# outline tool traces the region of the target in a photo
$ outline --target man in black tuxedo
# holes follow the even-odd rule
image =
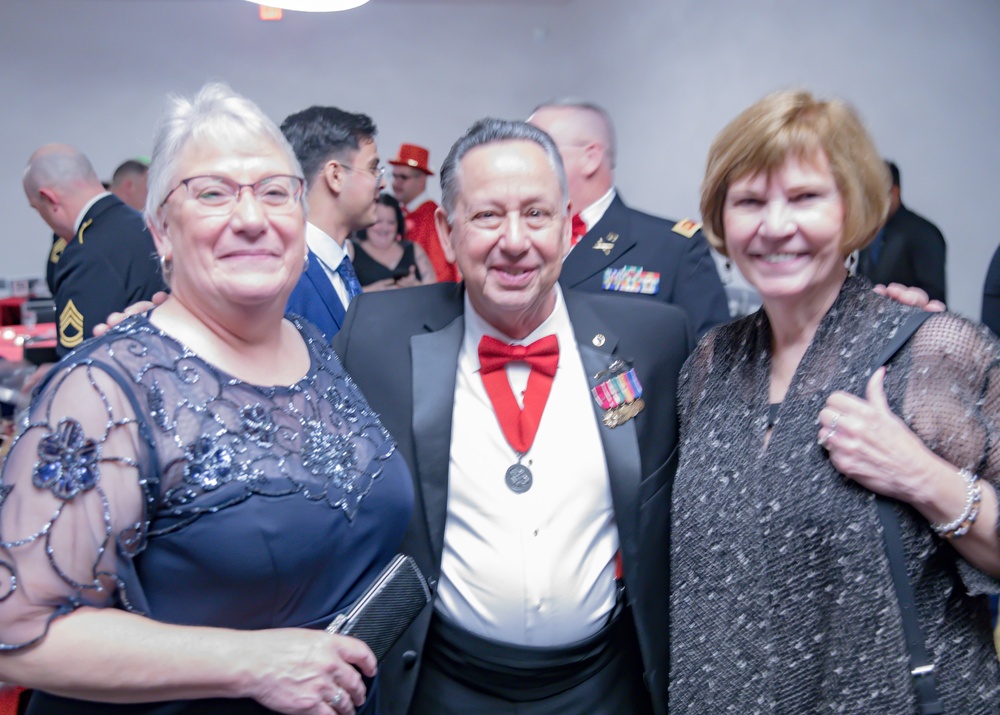
[[[894,162],[886,161],[892,179],[889,214],[886,223],[869,245],[860,252],[858,271],[874,283],[886,285],[893,283],[922,288],[932,300],[946,301],[946,244],[942,232],[932,222],[910,210],[901,202],[900,170]]]
[[[678,372],[693,343],[684,314],[661,303],[563,290],[557,282],[571,236],[566,178],[558,151],[548,135],[525,123],[483,119],[455,144],[441,169],[442,203],[435,219],[449,260],[457,261],[464,283],[423,286],[403,291],[365,294],[353,301],[333,346],[399,446],[415,477],[416,506],[402,550],[414,556],[432,584],[435,598],[380,666],[382,710],[388,713],[520,713],[524,715],[664,713],[666,701],[669,496],[676,463],[677,425],[675,395]]]
[[[88,158],[72,146],[49,143],[34,152],[24,172],[23,187],[29,203],[55,233],[47,274],[55,302],[58,332],[57,355],[62,356],[91,336],[94,327],[110,314],[136,302],[150,299],[155,292],[165,289],[152,238],[140,213],[103,188]]]
[[[669,221],[629,208],[618,195],[614,183],[616,146],[613,123],[606,111],[593,103],[565,101],[543,104],[535,110],[527,121],[548,133],[559,147],[566,169],[574,221],[579,240],[564,262],[560,282],[563,286],[589,292],[613,291],[676,305],[687,313],[697,339],[714,326],[730,320],[726,295],[707,244],[700,231],[700,223],[691,220]]]

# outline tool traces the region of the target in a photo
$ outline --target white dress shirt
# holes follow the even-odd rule
[[[614,576],[618,539],[606,463],[591,396],[570,320],[560,291],[553,314],[525,340],[513,341],[486,323],[465,298],[465,332],[458,362],[450,455],[449,486],[441,572],[436,608],[453,622],[478,635],[513,644],[535,646],[557,646],[577,641],[594,634],[605,624],[616,599]],[[479,373],[478,344],[484,333],[509,343],[526,344],[555,333],[560,347],[558,367],[534,443],[521,462],[532,471],[533,483],[528,491],[517,494],[505,482],[506,469],[517,462],[517,454],[504,437]],[[531,369],[525,362],[508,364],[506,372],[519,403]]]
[[[110,191],[105,191],[96,195],[92,198],[84,205],[76,218],[74,226],[74,236],[78,236],[85,216],[95,203],[107,196],[112,195]]]
[[[588,233],[597,224],[606,212],[616,196],[616,189],[612,186],[607,193],[592,204],[579,212],[581,218],[586,226]]]
[[[307,246],[318,258],[336,293],[346,310],[349,302],[348,292],[342,277],[335,271],[346,254],[345,249],[326,233],[311,223],[307,222],[305,235]]]

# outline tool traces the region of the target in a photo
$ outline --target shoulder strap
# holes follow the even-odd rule
[[[938,692],[933,662],[927,650],[923,631],[918,619],[913,588],[908,575],[902,545],[902,537],[898,513],[891,499],[878,495],[876,499],[879,518],[883,529],[884,541],[892,578],[900,608],[904,635],[909,653],[911,674],[918,697],[920,715],[941,715],[944,711]],[[883,350],[872,369],[876,370],[888,362],[932,313],[921,311],[909,316]]]
[[[912,336],[917,330],[933,313],[925,311],[920,311],[910,315],[897,330],[893,337],[876,360],[874,368],[876,370],[886,364]]]

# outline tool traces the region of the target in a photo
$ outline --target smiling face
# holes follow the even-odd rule
[[[241,190],[235,208],[229,213],[206,210],[185,186],[179,185],[168,197],[163,209],[163,229],[153,229],[159,253],[172,261],[171,292],[192,307],[215,305],[223,307],[284,303],[301,274],[305,252],[304,232],[305,220],[301,200],[279,207],[265,206],[249,187]],[[189,144],[182,152],[177,165],[176,183],[193,176],[211,175],[224,177],[240,184],[251,184],[272,175],[293,175],[297,173],[282,152],[267,139],[244,139]]]
[[[467,152],[459,164],[459,187],[451,224],[442,208],[436,214],[437,225],[449,261],[455,261],[462,274],[471,303],[479,314],[492,325],[514,339],[525,337],[550,315],[555,305],[555,287],[569,243],[570,227],[559,181],[543,149],[532,141],[514,140],[482,145]]]
[[[725,242],[728,254],[748,281],[760,292],[765,303],[801,299],[822,301],[836,294],[847,275],[842,246],[844,215],[844,204],[825,155],[821,152],[806,160],[791,156],[772,174],[760,173],[746,176],[731,183],[726,195],[723,212]]]
[[[367,240],[376,247],[384,249],[392,245],[397,239],[399,235],[399,229],[396,212],[392,207],[379,203],[376,207],[376,222],[366,230]]]

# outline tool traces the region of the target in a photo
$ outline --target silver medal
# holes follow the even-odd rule
[[[530,469],[522,464],[518,463],[510,466],[506,471],[505,479],[507,486],[514,492],[519,494],[527,491],[532,487],[533,478]]]

